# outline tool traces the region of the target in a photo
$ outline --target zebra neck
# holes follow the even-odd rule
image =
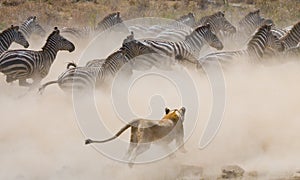
[[[20,31],[27,39],[29,38],[32,32],[30,28],[31,27],[25,26],[21,26]]]
[[[183,44],[186,44],[195,49],[200,50],[204,44],[203,40],[201,36],[202,35],[193,34],[187,38],[185,38],[187,39],[183,41]]]
[[[255,57],[261,58],[263,55],[266,47],[268,35],[268,31],[265,29],[261,29],[263,30],[258,31],[253,37],[250,41],[247,46],[247,50],[250,56],[252,57],[257,56]]]
[[[29,38],[30,34],[32,33],[31,28],[33,27],[30,27],[31,23],[32,22],[27,22],[29,21],[25,22],[21,25],[20,30],[25,37],[28,38]]]
[[[52,64],[59,50],[56,45],[56,43],[51,41],[52,40],[49,40],[42,49],[42,53],[44,58]]]
[[[0,35],[0,54],[1,54],[8,49],[14,40],[14,34],[11,33],[13,32],[7,31],[9,32],[5,32],[1,34]]]

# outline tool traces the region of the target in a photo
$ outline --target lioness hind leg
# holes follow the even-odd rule
[[[124,160],[129,160],[130,155],[131,156],[134,149],[135,147],[136,149],[137,143],[135,143],[131,142],[129,146],[128,150],[124,157]]]
[[[129,163],[129,167],[132,167],[135,160],[137,156],[141,154],[147,150],[149,149],[151,144],[149,143],[138,143],[134,149],[131,155],[130,161]]]
[[[134,127],[132,127],[131,130],[130,144],[127,152],[125,155],[124,159],[128,160],[130,157],[134,148],[136,148],[138,142],[138,138],[139,139],[137,134],[138,128]]]

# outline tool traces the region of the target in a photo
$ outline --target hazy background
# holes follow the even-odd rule
[[[256,170],[263,176],[267,175],[286,176],[299,169],[299,150],[300,146],[298,129],[300,124],[299,119],[299,85],[300,69],[299,62],[293,61],[288,61],[282,64],[267,66],[235,65],[225,71],[226,87],[226,103],[224,120],[216,137],[208,147],[202,150],[198,149],[200,138],[208,119],[212,104],[211,90],[205,74],[197,72],[193,69],[189,69],[197,87],[200,105],[198,123],[195,130],[185,145],[189,153],[184,154],[178,153],[175,159],[167,159],[148,164],[137,165],[132,169],[128,168],[127,164],[119,163],[103,156],[90,146],[85,146],[83,141],[87,138],[81,133],[74,115],[71,96],[63,92],[55,85],[48,87],[43,95],[39,95],[34,92],[20,98],[19,96],[24,94],[25,89],[19,87],[15,84],[9,85],[4,82],[5,77],[1,76],[1,98],[0,105],[1,109],[0,148],[1,170],[0,179],[97,179],[101,178],[108,179],[112,178],[121,179],[128,178],[141,179],[151,179],[162,178],[173,179],[177,174],[180,164],[190,164],[204,167],[204,173],[208,175],[220,175],[220,167],[227,164],[237,164],[249,171]],[[132,107],[138,116],[145,117],[150,113],[149,103],[151,99],[142,81],[133,87],[134,96],[130,101]],[[116,132],[123,125],[114,112],[108,91],[106,98],[97,99],[97,103],[101,105],[100,112],[102,117],[106,119],[112,132]],[[173,109],[181,105],[176,92],[171,90],[164,96],[166,100],[165,104]],[[61,53],[47,79],[55,79],[60,72],[58,66],[64,66],[64,62],[68,54]],[[158,82],[145,79],[149,87],[156,86]],[[126,133],[120,137],[125,140],[129,140],[129,134]],[[156,111],[163,113],[163,107],[157,107]],[[122,155],[128,150],[126,148],[119,150]],[[185,119],[185,127],[189,123],[189,119]],[[164,85],[168,88],[172,89],[170,85]],[[188,115],[190,106],[187,110]],[[102,139],[107,137],[98,137]]]
[[[186,142],[187,153],[183,154],[179,152],[173,160],[168,158],[152,163],[137,165],[130,169],[127,164],[117,162],[102,155],[91,146],[84,145],[85,135],[81,130],[76,119],[73,107],[72,96],[60,90],[57,85],[48,86],[43,95],[39,95],[35,92],[30,92],[24,96],[26,88],[18,87],[17,83],[6,84],[4,75],[0,74],[0,124],[0,179],[137,179],[175,179],[182,164],[196,165],[203,167],[205,176],[214,178],[221,174],[221,167],[228,164],[236,164],[248,171],[257,171],[261,179],[288,177],[295,172],[300,169],[299,152],[300,146],[299,137],[300,97],[299,93],[300,65],[297,59],[290,59],[284,58],[278,63],[272,63],[264,65],[235,64],[226,67],[224,74],[226,85],[226,104],[223,122],[215,139],[203,150],[198,149],[201,136],[209,117],[212,106],[212,98],[211,87],[205,73],[197,71],[193,66],[187,69],[194,81],[198,94],[199,109],[193,110],[198,111],[197,124],[193,132],[185,132],[191,135]],[[52,32],[53,26],[82,25],[94,25],[110,12],[119,10],[125,19],[143,16],[158,16],[166,18],[176,18],[192,10],[198,18],[218,10],[226,10],[226,18],[235,23],[251,10],[260,8],[263,15],[271,18],[278,24],[283,27],[290,25],[299,20],[299,1],[272,1],[254,0],[249,2],[236,0],[229,3],[239,3],[226,8],[222,5],[203,5],[202,1],[143,1],[138,0],[126,1],[117,0],[111,1],[100,1],[96,4],[89,2],[72,3],[68,0],[34,1],[16,0],[12,1],[1,1],[0,29],[4,29],[11,24],[17,24],[23,21],[27,15],[37,15],[41,25],[48,27],[48,32]],[[145,78],[135,84],[129,96],[130,104],[137,116],[145,117],[151,114],[151,110],[158,114],[155,118],[160,119],[164,112],[164,105],[174,109],[185,105],[180,103],[180,99],[173,85],[162,79]],[[109,88],[104,91],[96,91],[97,107],[107,126],[111,132],[117,132],[124,124],[117,117],[114,111]],[[79,60],[85,44],[77,41],[74,53],[60,52],[49,73],[43,82],[56,79],[65,69],[67,62]],[[119,46],[120,42],[112,40],[102,44],[105,48],[98,48],[102,59]],[[151,109],[151,97],[160,93],[166,101],[156,104],[156,107]],[[43,40],[31,44],[30,49],[39,49],[44,44]],[[120,138],[125,141],[129,141],[129,133],[125,132]],[[188,117],[185,121],[185,129],[191,125]],[[125,154],[128,148],[118,149],[121,155]],[[187,118],[191,111],[192,107],[187,107]],[[11,48],[21,48],[15,45]],[[92,117],[86,116],[87,121]],[[98,130],[96,125],[93,130]],[[106,137],[96,137],[102,139]]]

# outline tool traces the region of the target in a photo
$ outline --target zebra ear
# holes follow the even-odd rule
[[[33,16],[33,20],[36,20],[36,16]]]
[[[60,31],[59,31],[57,27],[54,27],[54,32],[55,30],[58,35]]]
[[[225,17],[225,11],[221,11],[222,16]]]
[[[170,109],[166,107],[165,110],[165,114],[168,114],[170,111]]]

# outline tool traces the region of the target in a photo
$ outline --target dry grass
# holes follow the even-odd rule
[[[124,19],[130,19],[138,17],[153,16],[167,18],[176,18],[183,14],[193,11],[198,19],[213,12],[220,10],[226,10],[226,15],[231,21],[236,22],[251,10],[257,9],[259,8],[265,17],[272,18],[277,25],[282,26],[288,26],[300,20],[300,11],[299,0],[291,0],[287,1],[283,0],[273,0],[269,1],[259,0],[229,0],[229,6],[224,6],[222,0],[216,0],[215,3],[209,3],[205,0],[196,0],[192,1],[186,0],[173,1],[155,0],[150,1],[144,0],[130,0],[126,1],[118,0],[96,0],[98,2],[82,0],[75,2],[75,0],[31,0],[27,1],[23,0],[5,0],[0,3],[0,8],[1,12],[0,17],[0,28],[2,29],[12,24],[18,24],[24,20],[26,16],[37,15],[41,24],[51,27],[54,26],[65,26],[78,25],[76,26],[93,25],[96,23],[107,14],[113,11],[120,11]]]

